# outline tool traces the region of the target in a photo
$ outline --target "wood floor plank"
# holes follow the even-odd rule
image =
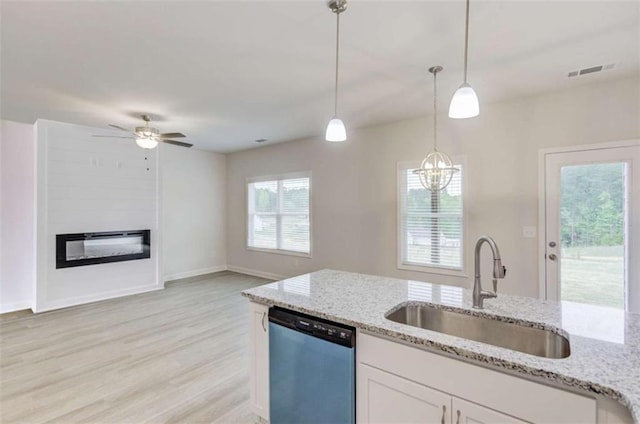
[[[240,291],[263,284],[269,280],[229,272],[224,272],[168,283],[165,290],[95,303],[39,314],[20,313],[0,316],[0,423],[130,423],[191,422],[248,423],[254,421],[249,406],[248,379],[248,301],[240,296]]]

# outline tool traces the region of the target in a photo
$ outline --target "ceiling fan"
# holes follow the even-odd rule
[[[178,132],[166,133],[160,133],[158,129],[150,126],[151,119],[149,115],[140,115],[145,124],[146,125],[137,127],[133,130],[127,129],[117,125],[109,124],[109,126],[128,133],[131,135],[122,137],[106,135],[94,135],[94,137],[100,137],[123,138],[135,139],[137,144],[142,148],[149,149],[153,149],[161,142],[189,148],[193,146],[193,144],[188,143],[175,140],[172,138],[185,138],[184,134]]]

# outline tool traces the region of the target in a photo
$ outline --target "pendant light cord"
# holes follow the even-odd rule
[[[434,103],[433,101],[434,111],[434,151],[437,151],[437,83],[436,85],[437,72],[433,72],[434,78]]]
[[[334,117],[338,116],[337,112],[338,102],[338,80],[339,58],[339,43],[340,31],[339,33],[340,25],[340,13],[339,11],[336,13],[337,17],[336,44],[336,49],[335,72],[335,78],[334,101]]]
[[[467,84],[467,75],[468,53],[468,49],[469,27],[469,16],[470,0],[466,0],[466,12],[465,29],[465,33],[464,66],[464,83]]]

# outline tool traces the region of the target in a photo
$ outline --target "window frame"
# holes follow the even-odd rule
[[[420,167],[420,161],[408,161],[398,162],[396,168],[397,190],[396,196],[397,204],[396,228],[397,232],[397,269],[418,272],[468,278],[466,271],[467,268],[465,250],[467,243],[468,217],[466,204],[467,196],[467,176],[468,172],[465,156],[456,156],[451,158],[454,165],[458,165],[462,167],[461,191],[462,199],[462,221],[460,255],[460,268],[452,268],[448,266],[440,266],[432,264],[426,265],[411,263],[404,260],[408,246],[402,223],[406,206],[402,203],[403,173],[407,170],[412,169],[416,169]]]
[[[245,185],[245,217],[246,221],[245,232],[245,244],[246,250],[251,251],[300,257],[311,258],[313,250],[312,200],[312,171],[302,171],[280,174],[251,177],[246,178]],[[253,215],[274,215],[279,223],[283,214],[280,212],[282,191],[280,189],[283,180],[309,178],[309,208],[308,212],[309,220],[309,253],[277,248],[268,248],[249,246],[249,236],[251,231],[250,220]],[[249,201],[250,193],[249,186],[254,183],[268,181],[276,181],[278,186],[278,198],[277,209],[275,213],[257,213],[251,214]],[[276,245],[281,245],[281,238],[282,226],[277,224]],[[285,214],[294,216],[299,214],[290,214]]]

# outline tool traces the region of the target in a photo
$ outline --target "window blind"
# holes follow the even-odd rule
[[[420,182],[419,177],[413,173],[414,167],[403,167],[399,168],[400,236],[401,263],[405,265],[428,266],[458,270],[462,270],[463,228],[462,165],[454,164],[459,171],[455,173],[451,182],[444,190],[437,192],[432,192],[425,189]]]
[[[249,247],[305,253],[310,253],[310,194],[310,177],[305,177],[250,182],[248,186],[248,239],[247,243]]]

